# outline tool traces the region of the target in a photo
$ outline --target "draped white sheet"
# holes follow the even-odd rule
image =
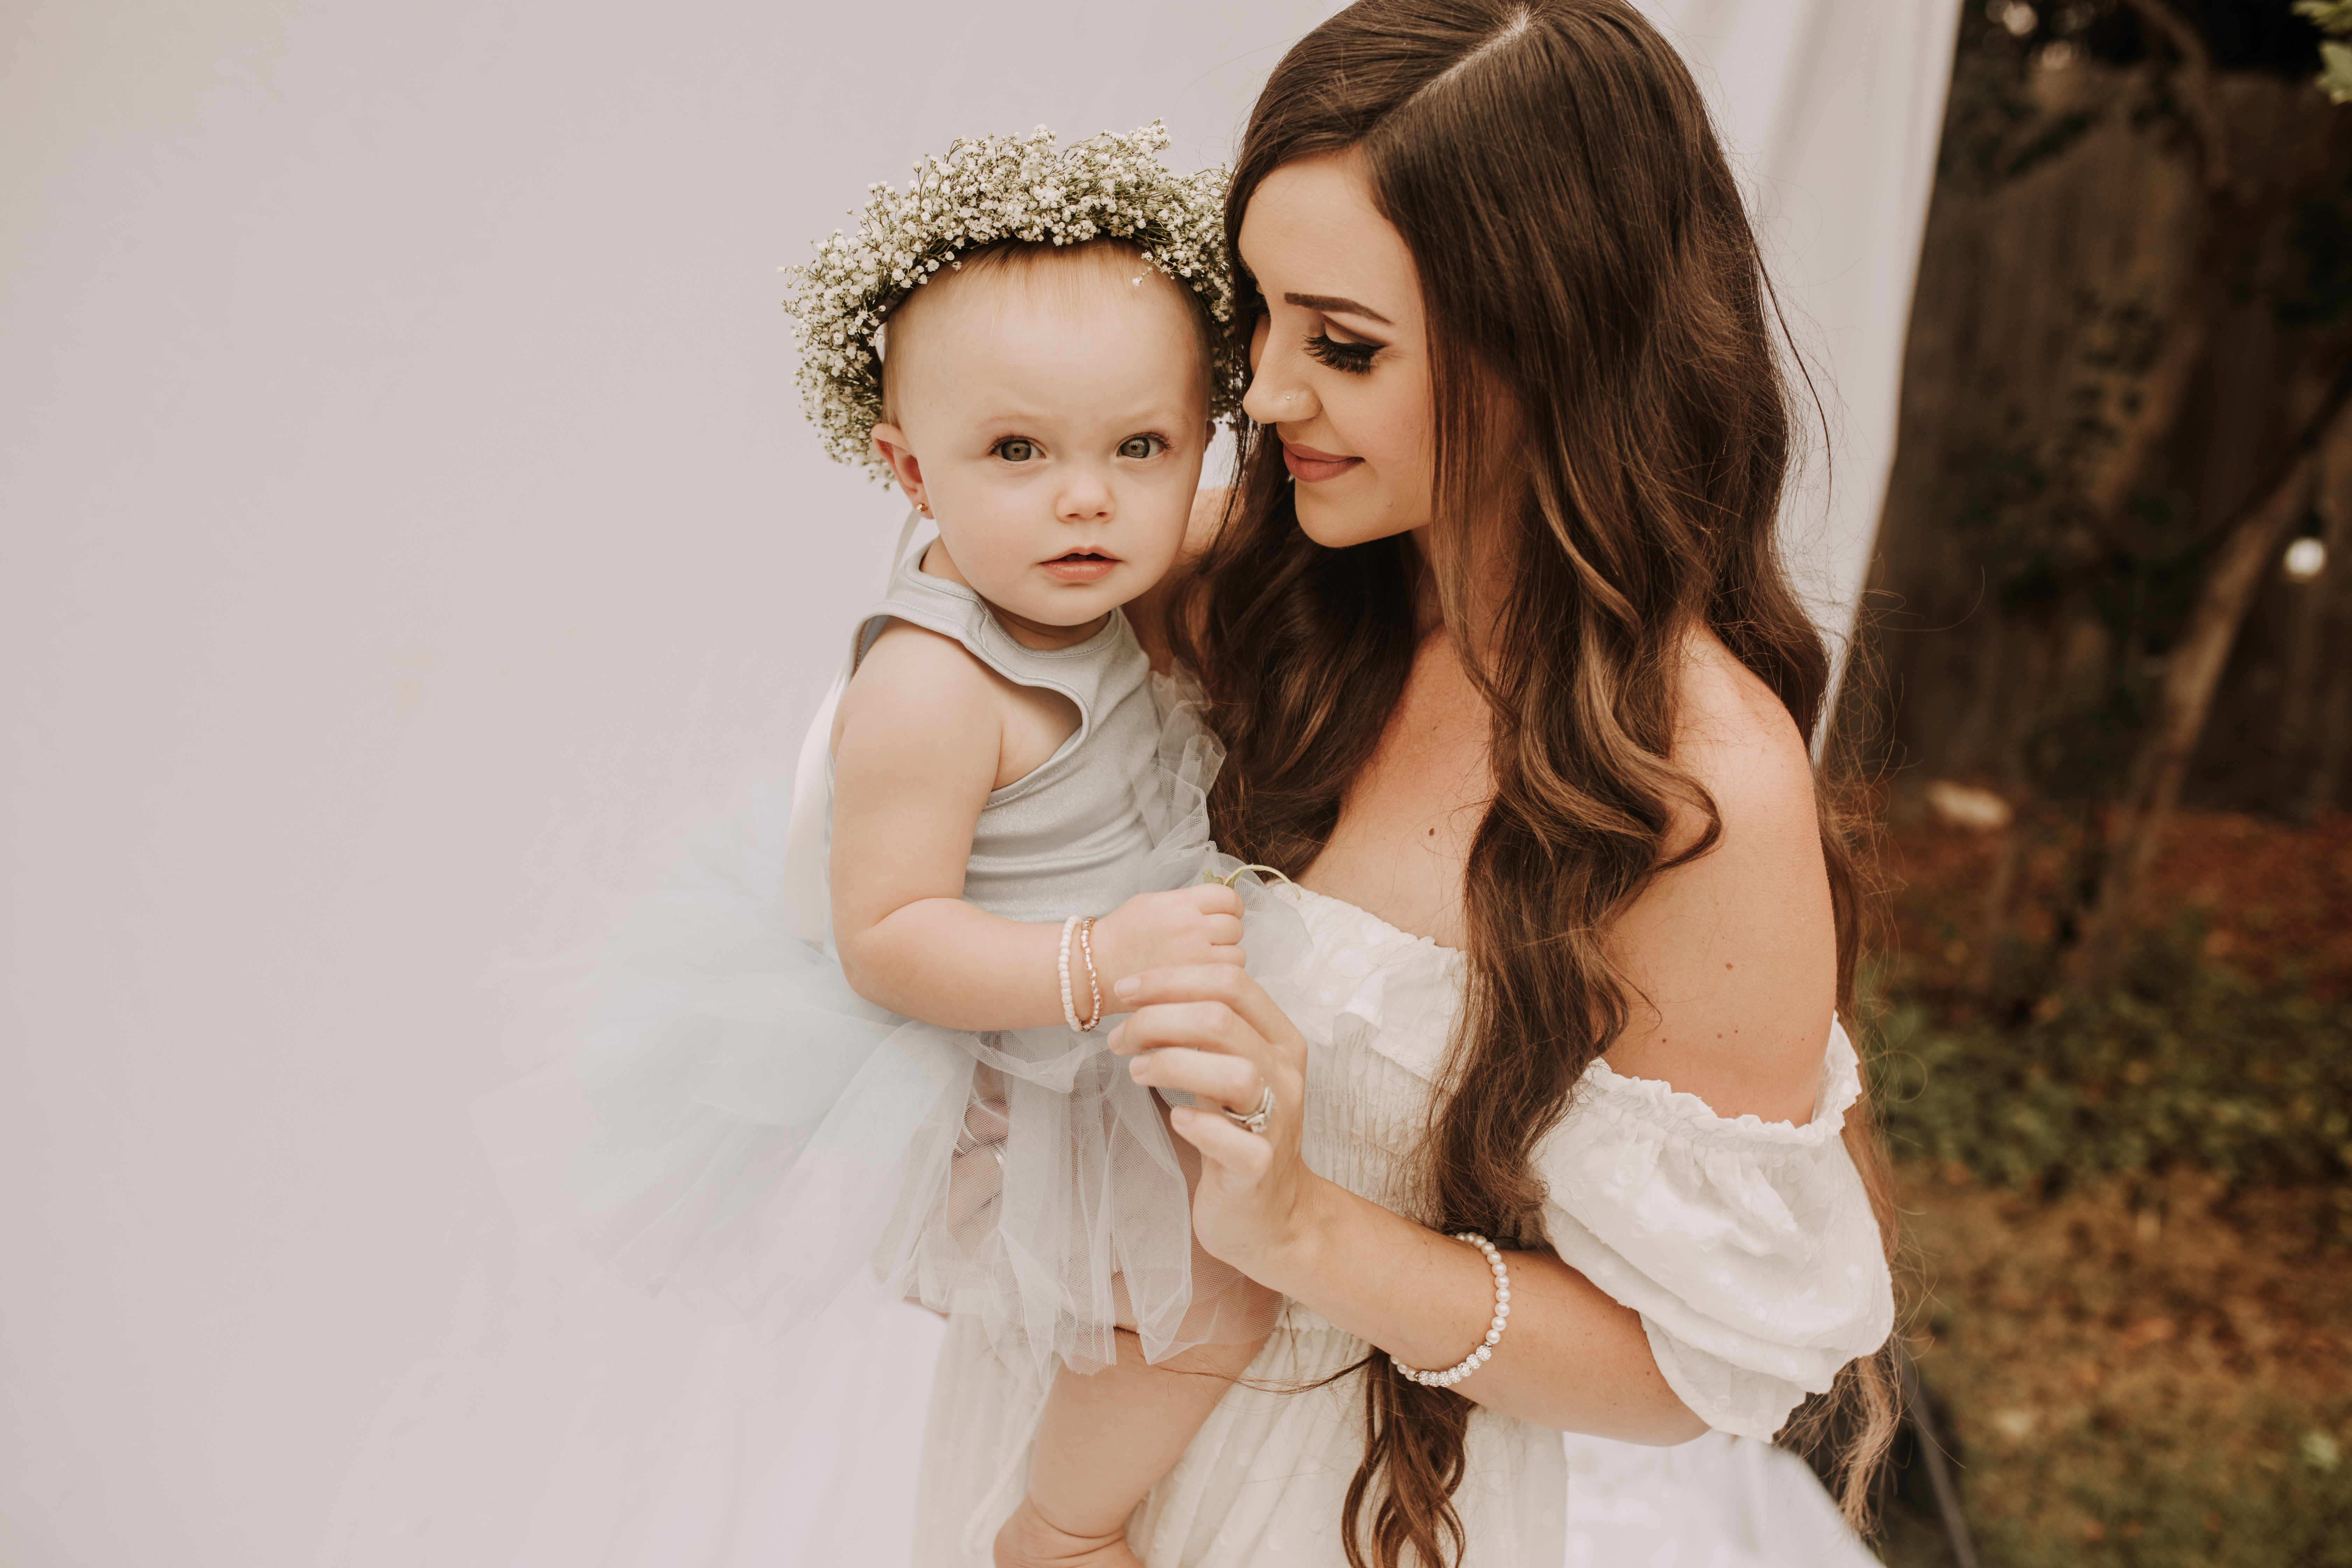
[[[775,274],[878,179],[960,132],[1048,123],[1075,133],[1166,116],[1187,159],[1221,157],[1266,67],[1326,7],[1286,0],[793,7],[728,0],[630,5],[16,0],[0,18],[0,1558],[36,1568],[577,1568],[894,1561],[934,1324],[917,1315],[778,1348],[633,1298],[517,1245],[465,1122],[465,1105],[532,1060],[518,959],[557,950],[583,929],[585,889],[628,880],[631,847],[686,796],[715,793],[748,754],[787,754],[831,668],[841,594],[865,595],[899,512],[823,458],[798,419]],[[1838,391],[1837,491],[1791,526],[1832,622],[1861,575],[1892,438],[1895,378],[1957,0],[1657,0],[1709,79],[1768,217],[1776,264]],[[1702,1449],[1659,1459],[1598,1449],[1610,1499],[1725,1490]],[[1767,1456],[1724,1462],[1779,1481],[1746,1493],[1815,1518],[1820,1500]]]

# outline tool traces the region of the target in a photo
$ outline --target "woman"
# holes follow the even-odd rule
[[[1784,581],[1772,540],[1792,427],[1754,240],[1698,94],[1674,50],[1621,0],[1363,0],[1302,39],[1273,74],[1244,136],[1226,216],[1240,272],[1257,297],[1239,480],[1219,530],[1161,609],[1160,647],[1200,673],[1230,756],[1211,803],[1223,846],[1295,877],[1314,953],[1310,994],[1277,1003],[1233,971],[1164,970],[1132,982],[1114,1046],[1145,1084],[1200,1098],[1173,1121],[1204,1158],[1193,1221],[1204,1248],[1290,1299],[1275,1338],[1129,1528],[1147,1563],[1557,1563],[1560,1559],[1560,1429],[1670,1445],[1713,1427],[1763,1437],[1838,1380],[1864,1469],[1892,1421],[1874,1363],[1892,1321],[1879,1171],[1838,1010],[1850,1000],[1855,939],[1849,856],[1815,793],[1805,745],[1826,690],[1826,656]],[[959,1323],[941,1365],[925,1468],[921,1562],[981,1560],[1000,1520],[1025,1561],[1079,1563],[1105,1543],[1060,1537],[1019,1502],[1022,1456],[1039,1392]],[[1458,1233],[1493,1237],[1510,1281],[1506,1298],[1486,1257]],[[1441,1387],[1406,1373],[1467,1365]]]

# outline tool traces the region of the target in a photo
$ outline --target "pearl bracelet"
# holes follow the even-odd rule
[[[1424,1371],[1411,1367],[1399,1357],[1391,1357],[1397,1369],[1423,1386],[1450,1387],[1466,1378],[1486,1362],[1502,1336],[1511,1309],[1508,1274],[1496,1247],[1484,1236],[1466,1232],[1454,1235],[1453,1239],[1473,1245],[1482,1251],[1495,1279],[1495,1311],[1481,1344],[1454,1366],[1440,1371]]]
[[[1074,1032],[1089,1033],[1100,1024],[1104,1012],[1098,980],[1091,951],[1091,931],[1095,917],[1074,915],[1066,920],[1060,938],[1058,963],[1060,995],[1066,1026]],[[1091,993],[1092,1016],[1082,1024],[1075,1008],[1070,967],[1072,940],[1074,933],[1077,936]]]

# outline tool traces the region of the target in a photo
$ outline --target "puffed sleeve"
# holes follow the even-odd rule
[[[1714,1429],[1769,1439],[1807,1394],[1826,1392],[1841,1367],[1883,1344],[1894,1322],[1891,1279],[1878,1228],[1862,1182],[1839,1133],[1860,1091],[1857,1058],[1842,1026],[1832,1021],[1814,1114],[1807,1125],[1718,1117],[1698,1098],[1657,1081],[1622,1077],[1597,1060],[1586,1073],[1571,1112],[1538,1150],[1538,1166],[1549,1185],[1544,1215],[1550,1240],[1562,1258],[1640,1316],[1668,1385]]]

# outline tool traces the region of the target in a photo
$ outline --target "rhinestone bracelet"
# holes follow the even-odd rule
[[[1495,1310],[1482,1342],[1459,1363],[1443,1371],[1425,1371],[1411,1367],[1399,1357],[1391,1356],[1396,1368],[1412,1380],[1425,1386],[1449,1387],[1465,1379],[1488,1360],[1503,1334],[1511,1308],[1508,1274],[1496,1247],[1486,1237],[1472,1232],[1456,1233],[1452,1238],[1478,1247],[1484,1255],[1495,1279]]]

